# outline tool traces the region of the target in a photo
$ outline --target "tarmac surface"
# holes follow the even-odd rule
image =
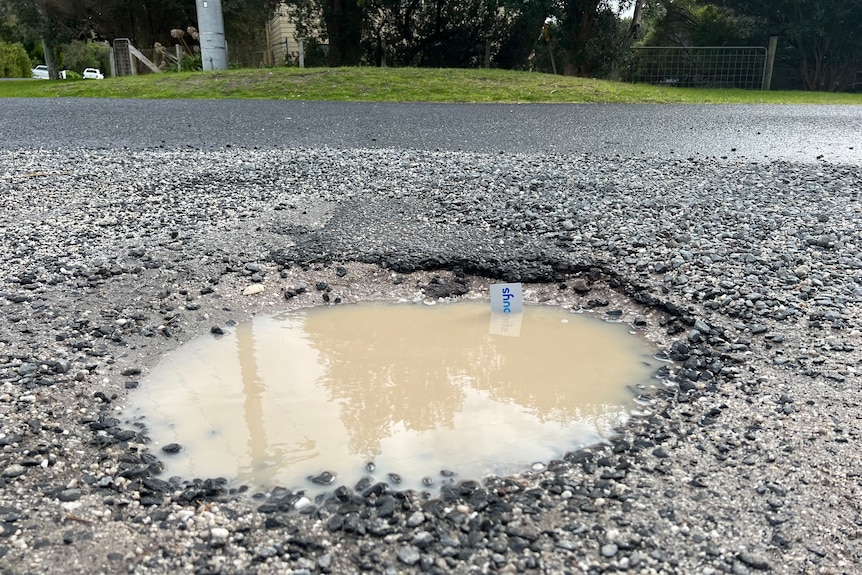
[[[215,149],[227,146],[272,148],[293,147],[370,148],[400,148],[449,151],[600,154],[605,156],[679,158],[707,156],[811,162],[862,163],[862,106],[770,105],[619,105],[615,104],[525,105],[309,102],[295,101],[179,101],[71,99],[5,99],[0,106],[0,148],[69,146],[105,148],[185,147]]]
[[[859,447],[862,400],[862,243],[861,106],[527,106],[91,100],[0,100],[0,540],[0,574],[171,574],[397,573],[478,574],[492,573],[853,574],[862,562],[862,452]],[[264,485],[251,497],[228,478],[182,478],[168,471],[172,450],[147,438],[146,420],[127,420],[121,409],[163,354],[200,335],[217,336],[260,314],[365,301],[445,302],[486,298],[490,282],[523,281],[527,303],[553,305],[627,324],[671,361],[611,440],[581,449],[561,439],[558,456],[509,477],[435,478],[441,497],[404,489],[374,471],[354,485],[339,485],[329,499],[306,494],[302,477],[292,485]],[[369,390],[356,405],[394,405],[389,389]]]

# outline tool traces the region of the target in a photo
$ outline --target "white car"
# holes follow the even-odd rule
[[[47,65],[37,65],[35,68],[31,69],[31,77],[35,79],[49,79],[49,71]],[[66,73],[65,69],[58,72],[58,79],[66,79]]]
[[[49,79],[49,71],[47,65],[38,65],[30,71],[33,79]]]
[[[99,80],[104,79],[104,75],[100,71],[99,69],[95,68],[86,68],[83,73],[83,79],[94,79]]]

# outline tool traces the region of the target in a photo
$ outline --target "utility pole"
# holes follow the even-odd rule
[[[776,36],[770,37],[767,52],[767,60],[766,60],[763,78],[761,89],[767,91],[771,89],[771,84],[778,37]]]
[[[201,57],[203,71],[225,70],[228,68],[227,50],[224,31],[224,24],[221,0],[196,0],[196,4],[198,20],[198,30],[200,35]]]

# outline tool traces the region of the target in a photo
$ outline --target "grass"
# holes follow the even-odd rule
[[[672,88],[524,72],[497,70],[386,68],[322,68],[310,69],[284,68],[247,69],[212,72],[169,73],[91,81],[12,80],[0,82],[0,98],[71,97],[98,98],[326,100],[393,102],[492,103],[632,103],[691,104],[706,103],[729,104],[862,104],[862,94],[840,94],[815,92]]]

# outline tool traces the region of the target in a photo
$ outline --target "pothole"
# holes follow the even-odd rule
[[[660,366],[652,346],[623,323],[610,322],[555,306],[529,305],[514,319],[491,313],[487,303],[459,302],[433,305],[372,303],[315,307],[257,317],[218,336],[203,336],[166,355],[130,397],[128,416],[143,423],[156,448],[178,443],[178,453],[163,454],[167,475],[185,478],[223,477],[260,492],[278,485],[315,494],[339,484],[352,487],[369,477],[407,489],[432,490],[447,482],[516,473],[608,438],[636,407],[635,396],[659,383],[654,376]]]

